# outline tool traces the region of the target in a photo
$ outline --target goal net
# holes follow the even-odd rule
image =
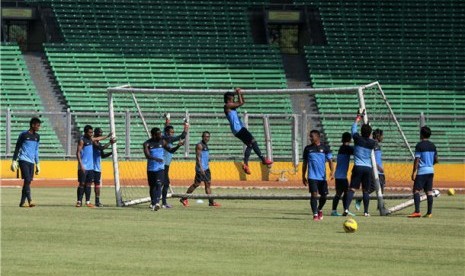
[[[215,143],[210,146],[212,158],[216,160],[229,160],[234,161],[242,159],[242,144],[231,136],[228,123],[223,114],[223,94],[232,90],[150,89],[124,86],[107,89],[111,130],[118,138],[118,143],[113,148],[113,162],[116,200],[118,206],[126,206],[150,201],[146,173],[146,162],[142,147],[143,142],[149,138],[149,130],[153,127],[164,128],[163,114],[170,111],[172,124],[178,135],[182,130],[182,120],[188,111],[191,127],[185,148],[181,148],[175,155],[193,161],[195,156],[195,144],[200,138],[201,131],[208,130],[215,133]],[[308,130],[316,128],[323,132],[323,141],[329,144],[335,157],[339,145],[342,132],[350,131],[357,108],[365,109],[366,114],[365,118],[374,129],[382,129],[385,137],[382,146],[386,180],[386,187],[402,187],[410,182],[409,175],[412,157],[412,152],[403,129],[390,106],[378,82],[367,85],[351,87],[315,89],[244,90],[248,101],[260,106],[259,98],[278,105],[286,106],[291,94],[315,95],[318,108],[318,115],[293,114],[291,109],[270,109],[262,108],[257,112],[247,107],[249,126],[267,155],[273,154],[274,158],[295,165],[296,171],[301,157],[301,150],[307,144]],[[318,117],[319,125],[306,125],[309,120],[305,116]],[[207,101],[209,108],[195,109],[201,101]],[[267,122],[268,131],[273,137],[268,137],[263,122]],[[383,194],[377,196],[379,204],[383,205]],[[235,194],[229,198],[247,198],[247,196]],[[194,197],[204,198],[213,197],[207,195],[188,195]],[[378,176],[375,169],[373,175]],[[292,194],[288,197],[296,199]],[[282,194],[276,199],[282,199]],[[228,198],[229,194],[221,197]]]

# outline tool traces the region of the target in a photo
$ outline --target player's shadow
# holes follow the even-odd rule
[[[242,167],[242,162],[234,162],[240,181],[246,181],[247,179],[247,175],[244,171]],[[269,177],[270,173],[269,174],[269,169],[266,165],[260,164],[260,168],[261,178],[260,176],[261,181],[269,181]]]

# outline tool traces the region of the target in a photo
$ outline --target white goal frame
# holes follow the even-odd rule
[[[281,94],[296,95],[303,94],[308,95],[320,93],[358,93],[359,108],[365,109],[364,89],[373,88],[378,89],[387,107],[391,117],[395,123],[405,145],[409,149],[412,159],[414,155],[395,115],[379,83],[375,82],[366,85],[336,88],[314,88],[292,89],[242,89],[245,94],[261,94],[265,95],[276,94]],[[116,136],[115,112],[113,99],[114,95],[122,93],[131,94],[135,104],[139,111],[139,114],[143,121],[143,116],[138,105],[135,94],[175,94],[184,93],[204,95],[216,95],[221,96],[227,92],[234,92],[234,89],[173,89],[153,88],[155,89],[131,87],[127,84],[122,86],[107,88],[109,112],[111,132]],[[139,203],[146,202],[146,200],[133,200],[129,203],[122,200],[119,172],[117,146],[117,142],[112,148],[113,167],[116,203],[117,206],[126,206]],[[373,150],[372,155],[373,173],[375,181],[379,210],[381,215],[386,215],[387,210],[384,207],[384,202],[383,195],[381,190],[374,152]],[[368,123],[368,113],[363,116],[364,123]],[[145,122],[143,122],[146,131],[149,132]]]

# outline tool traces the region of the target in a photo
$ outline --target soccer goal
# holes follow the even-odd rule
[[[111,131],[118,137],[118,143],[113,146],[113,163],[116,201],[118,206],[126,206],[149,202],[146,174],[146,162],[141,145],[149,136],[149,129],[156,126],[163,130],[163,114],[169,111],[172,115],[172,124],[180,130],[182,120],[187,111],[190,118],[191,134],[203,131],[206,124],[217,133],[223,133],[229,142],[219,141],[235,149],[234,152],[241,152],[243,145],[231,143],[229,127],[222,110],[224,92],[233,92],[233,89],[155,89],[121,86],[107,89]],[[318,114],[301,114],[285,113],[273,114],[272,110],[263,117],[265,122],[278,120],[289,121],[279,126],[290,138],[279,143],[288,143],[287,147],[292,149],[287,156],[289,163],[298,166],[302,148],[307,144],[308,131],[317,127],[323,134],[323,141],[330,145],[334,156],[339,148],[341,133],[349,131],[359,107],[365,110],[364,120],[375,129],[383,129],[385,138],[382,145],[385,163],[386,187],[402,185],[410,181],[409,174],[413,154],[404,131],[378,82],[365,85],[350,87],[294,89],[243,89],[248,101],[256,102],[260,98],[270,98],[278,102],[295,94],[314,95],[318,106]],[[265,142],[267,155],[271,151],[279,153],[279,144],[268,135],[273,132],[266,128],[255,128],[253,132],[259,140]],[[373,166],[373,174],[377,184],[377,198],[380,211],[383,215],[388,207],[381,192],[377,168]],[[190,139],[181,156],[193,160],[195,154],[193,150],[196,140]],[[221,198],[263,199],[273,199],[273,196],[221,195]],[[215,152],[213,144],[210,151],[216,160],[231,160],[230,156]],[[306,199],[306,196],[280,195],[274,199]],[[308,116],[318,117],[320,125],[308,125]],[[188,197],[207,198],[216,195],[190,195]],[[192,106],[205,104],[205,108],[200,107],[200,112]],[[248,114],[251,119],[260,114]],[[173,196],[185,196],[182,194],[173,194]],[[376,164],[373,154],[372,163]],[[395,198],[404,198],[402,195]]]

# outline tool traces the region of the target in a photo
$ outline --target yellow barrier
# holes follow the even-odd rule
[[[212,180],[223,180],[236,181],[243,180],[266,181],[275,181],[281,178],[297,181],[301,181],[301,163],[298,168],[295,172],[291,162],[275,162],[271,170],[258,162],[250,162],[249,166],[252,172],[251,176],[243,173],[240,162],[222,161],[213,161],[209,163],[212,176]],[[44,161],[41,161],[41,169],[40,178],[51,179],[56,179],[77,178],[77,161]],[[435,165],[435,181],[451,181],[464,182],[465,188],[465,164],[440,164]],[[178,162],[173,162],[170,167],[170,179],[193,180],[195,173],[194,168],[196,164],[192,161],[182,161]],[[119,164],[121,169],[120,174],[122,178],[129,177],[146,178],[146,161],[124,161]],[[387,180],[398,180],[396,176],[400,173],[388,173],[402,171],[402,179],[409,178],[412,170],[412,164],[388,163],[384,163]],[[16,178],[16,174],[10,171],[11,160],[0,160],[1,172],[1,178],[6,179]],[[102,164],[102,179],[113,179],[113,170],[111,161],[104,161]],[[126,167],[130,167],[130,170],[125,170]]]

